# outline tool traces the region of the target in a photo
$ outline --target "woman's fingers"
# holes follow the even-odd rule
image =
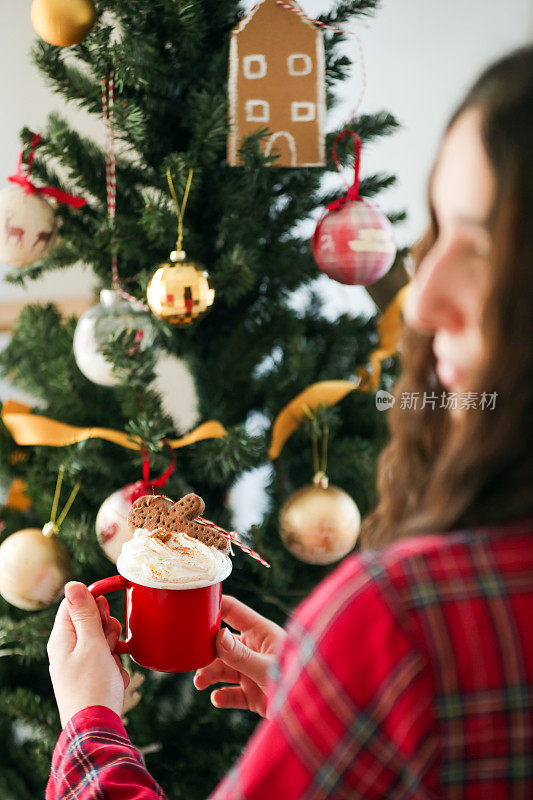
[[[122,625],[117,618],[110,616],[108,603],[106,597],[100,596],[95,599],[100,613],[104,633],[112,650],[114,648],[122,630]],[[116,632],[116,638],[113,636]]]
[[[103,630],[111,650],[115,650],[114,649],[119,638],[122,630],[122,626],[118,619],[114,617],[109,617],[107,622],[105,624]]]
[[[108,604],[106,598],[102,596],[96,597],[96,602],[100,615],[102,623],[102,627],[110,648],[112,651],[114,648],[119,635],[115,633],[116,629],[112,621],[114,618],[110,617]]]
[[[115,617],[110,617],[104,626],[104,632],[106,636],[111,632],[116,632],[120,635],[122,629],[122,625]]]
[[[222,594],[222,619],[238,631],[245,631],[258,625],[269,629],[273,626],[279,627],[276,623],[251,608],[236,598],[229,594]]]
[[[103,626],[104,626],[109,618],[109,607],[107,599],[102,595],[96,598],[96,603],[100,612],[101,617]]]
[[[130,682],[130,677],[127,671],[123,668],[122,663],[118,654],[113,654],[113,657],[119,669],[124,682],[124,688],[126,689]]]
[[[220,682],[239,683],[240,679],[240,673],[236,670],[224,663],[221,659],[217,658],[207,666],[197,670],[194,677],[193,682],[196,688],[200,690],[207,688],[212,684]]]
[[[114,617],[110,617],[107,624],[108,631],[116,631],[120,637],[122,630],[122,626],[119,620]]]
[[[249,704],[243,690],[239,687],[225,687],[214,690],[211,694],[211,701],[214,706],[218,708],[228,708],[249,709]]]
[[[248,647],[237,637],[232,634],[226,627],[217,633],[216,642],[217,656],[228,666],[248,677],[260,686],[265,685],[268,677],[268,673],[272,657],[259,654]]]

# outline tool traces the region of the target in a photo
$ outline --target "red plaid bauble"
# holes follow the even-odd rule
[[[330,277],[343,284],[356,285],[368,285],[377,281],[385,275],[393,264],[396,254],[396,244],[392,226],[389,221],[376,206],[359,195],[359,172],[361,156],[361,139],[354,131],[344,130],[337,135],[332,151],[332,159],[340,173],[336,149],[337,143],[347,136],[354,136],[354,182],[350,187],[347,183],[347,193],[329,204],[317,224],[311,243],[312,253],[320,269]]]
[[[340,208],[328,211],[318,223],[312,240],[312,253],[320,269],[331,278],[343,284],[356,285],[367,285],[376,282],[386,274],[393,264],[396,253],[396,244],[392,226],[387,218],[375,207],[362,199],[344,203]]]

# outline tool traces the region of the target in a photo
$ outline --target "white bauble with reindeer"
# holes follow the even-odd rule
[[[51,204],[36,192],[32,193],[21,186],[13,185],[0,191],[0,262],[20,267],[29,265],[44,257],[51,248],[57,232],[57,220]]]
[[[95,523],[97,540],[108,559],[116,564],[117,559],[124,543],[132,538],[132,532],[128,524],[128,514],[132,504],[133,492],[138,488],[139,482],[130,484],[114,492],[105,499],[98,512]]]

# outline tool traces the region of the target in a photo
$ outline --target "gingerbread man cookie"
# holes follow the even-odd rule
[[[161,541],[166,542],[171,536],[172,532],[181,532],[199,540],[209,546],[213,546],[225,553],[230,553],[230,544],[226,537],[214,530],[204,526],[194,520],[203,513],[205,507],[204,500],[194,493],[189,493],[176,503],[162,495],[145,495],[137,499],[130,508],[128,515],[128,524],[132,532],[137,528],[142,528],[151,531],[151,535],[157,536]]]

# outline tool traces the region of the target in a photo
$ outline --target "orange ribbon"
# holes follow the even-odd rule
[[[396,352],[402,329],[402,309],[409,283],[400,289],[381,317],[378,323],[379,345],[368,357],[373,370],[370,374],[366,367],[360,367],[357,374],[360,379],[358,383],[344,380],[331,380],[318,382],[309,386],[284,407],[275,419],[272,430],[271,442],[268,454],[272,460],[278,457],[285,442],[300,425],[308,409],[314,410],[319,406],[333,406],[353,390],[367,391],[370,389],[375,392],[379,387],[381,372],[381,362]]]
[[[12,482],[5,501],[5,507],[23,512],[27,510],[31,507],[31,500],[25,493],[27,486],[26,482],[20,478],[15,478]]]
[[[379,387],[381,372],[381,362],[396,353],[402,330],[402,310],[411,281],[401,288],[388,306],[377,324],[379,336],[379,347],[372,351],[369,358],[373,370],[370,376],[366,367],[361,367],[358,371],[361,381],[356,388],[365,391],[369,389],[376,392]]]
[[[304,417],[306,408],[314,410],[319,405],[330,406],[336,404],[347,394],[356,388],[356,384],[349,381],[339,380],[317,382],[308,387],[298,395],[279,413],[274,422],[272,432],[271,442],[268,454],[271,460],[278,457],[285,442],[300,425]]]
[[[128,435],[124,432],[112,429],[97,427],[79,427],[60,422],[44,416],[32,414],[29,406],[8,399],[3,405],[1,414],[3,422],[10,432],[17,444],[24,445],[66,446],[93,438],[101,438],[129,449],[140,450],[142,445],[140,437]],[[204,423],[188,434],[178,439],[164,440],[173,449],[180,448],[201,440],[211,438],[221,438],[228,433],[223,425],[214,419]]]

